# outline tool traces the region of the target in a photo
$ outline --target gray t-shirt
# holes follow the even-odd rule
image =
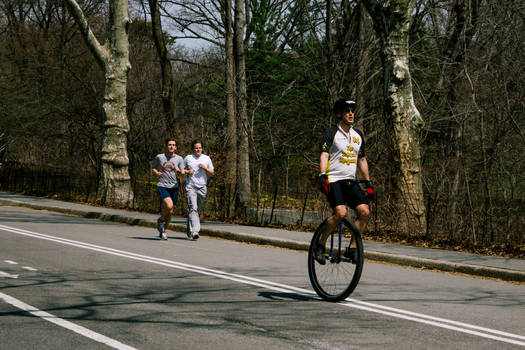
[[[177,166],[180,170],[184,169],[184,165],[183,158],[178,155],[174,155],[168,159],[165,153],[161,153],[156,156],[152,162],[152,167],[163,173],[158,179],[157,186],[169,188],[177,187],[178,183],[176,175],[177,173],[175,166]]]

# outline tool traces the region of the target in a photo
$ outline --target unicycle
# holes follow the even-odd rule
[[[356,226],[345,219],[343,219],[341,223],[329,236],[323,246],[319,241],[327,224],[327,219],[320,224],[314,234],[309,248],[308,259],[308,267],[309,277],[313,288],[320,297],[326,301],[337,302],[346,299],[355,289],[359,281],[364,263],[363,246],[362,239]],[[316,254],[318,249],[324,250],[323,259],[316,258]],[[356,249],[351,250],[347,250],[354,241]]]

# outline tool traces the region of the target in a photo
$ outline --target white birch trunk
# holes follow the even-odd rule
[[[376,32],[381,39],[381,49],[383,64],[385,102],[385,121],[389,134],[387,139],[392,155],[393,164],[394,206],[397,224],[396,231],[421,234],[426,233],[426,209],[424,203],[420,143],[420,132],[424,124],[423,120],[414,103],[409,65],[409,38],[410,17],[413,7],[413,0],[403,0],[391,1],[384,7],[374,0],[368,0],[365,4],[373,20]]]
[[[128,26],[130,22],[128,14],[128,0],[110,0],[110,13],[109,26],[105,44],[101,45],[93,33],[81,9],[75,0],[65,0],[82,33],[87,44],[105,74],[105,87],[103,108],[104,116],[104,131],[102,140],[101,159],[101,172],[97,197],[102,203],[113,206],[126,207],[131,206],[133,199],[133,194],[129,172],[129,160],[127,152],[127,135],[129,131],[129,124],[126,112],[127,84],[127,78],[130,67],[129,57]]]

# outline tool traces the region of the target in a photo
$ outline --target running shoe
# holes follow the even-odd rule
[[[325,249],[325,248],[323,245],[319,244],[317,244],[316,248],[315,246],[314,257],[315,259],[319,264],[324,265],[326,264]]]
[[[357,260],[357,248],[355,248],[347,247],[343,255],[346,258],[350,260],[351,260],[352,264],[356,264]]]
[[[157,221],[157,229],[159,232],[159,237],[162,238],[162,234],[164,233],[165,229],[164,230],[165,223],[159,218]]]

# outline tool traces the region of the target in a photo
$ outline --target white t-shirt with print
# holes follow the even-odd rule
[[[199,164],[202,164],[208,168],[213,170],[214,168],[211,160],[209,156],[203,154],[199,157],[197,157],[193,154],[189,154],[184,159],[184,164],[186,169],[192,169],[195,171],[193,175],[188,174],[188,178],[186,184],[199,188],[206,186],[207,180],[207,174],[205,170],[199,167]]]
[[[365,157],[365,145],[364,138],[360,130],[353,128],[350,129],[347,135],[339,125],[330,128],[324,134],[319,147],[320,151],[329,153],[329,158],[327,166],[326,173],[330,182],[335,182],[341,180],[352,179],[356,178],[357,163],[359,158]]]

